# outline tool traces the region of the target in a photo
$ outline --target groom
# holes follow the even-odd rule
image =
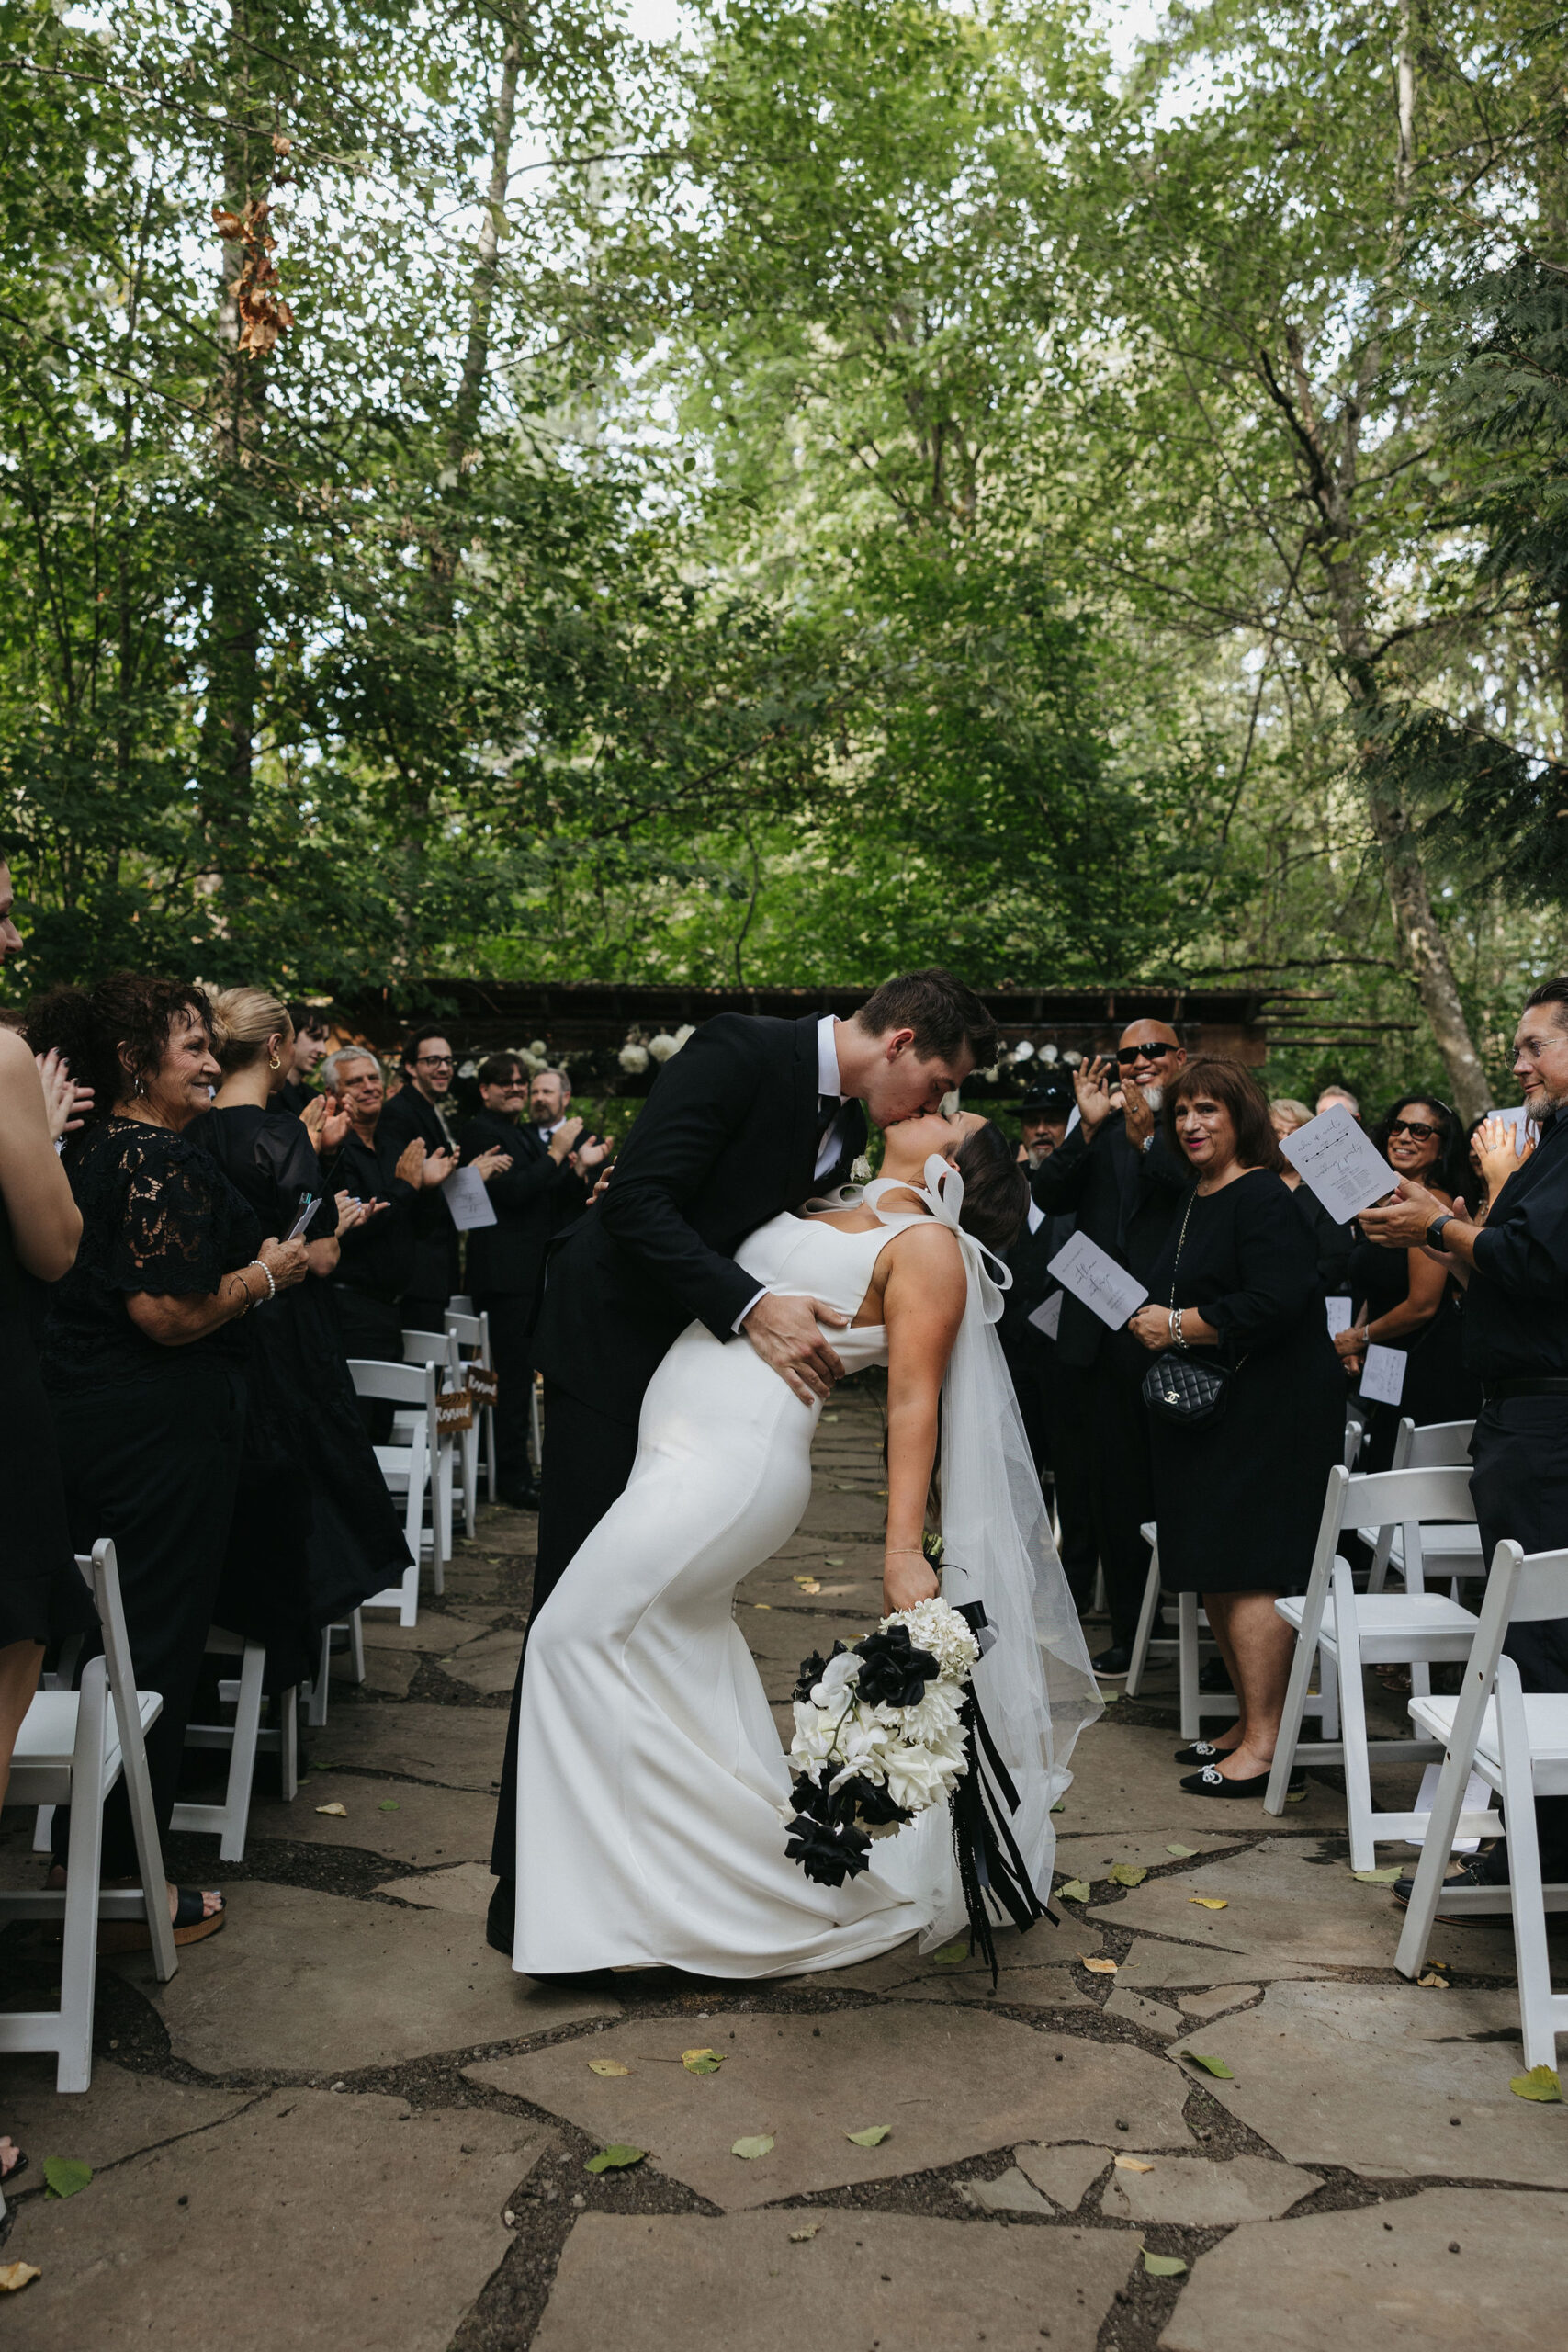
[[[994,1023],[980,999],[946,971],[930,968],[885,982],[848,1022],[815,1013],[795,1020],[723,1013],[705,1023],[663,1069],[622,1151],[600,1204],[572,1227],[551,1258],[535,1340],[536,1360],[545,1375],[547,1427],[533,1608],[536,1614],[584,1541],[626,1486],[636,1455],[640,1402],[653,1373],[676,1337],[694,1318],[722,1340],[753,1348],[803,1401],[828,1396],[843,1367],[818,1326],[848,1320],[817,1300],[773,1295],[734,1263],[733,1252],[756,1227],[846,1178],[867,1136],[862,1102],[879,1128],[931,1111],[994,1050]],[[490,1906],[487,1940],[510,1957],[513,1947],[519,1667],[507,1739],[491,1865],[499,1883]]]

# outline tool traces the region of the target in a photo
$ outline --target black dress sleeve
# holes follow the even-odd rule
[[[1202,1306],[1200,1311],[1235,1354],[1285,1340],[1317,1300],[1316,1252],[1312,1235],[1284,1182],[1261,1173],[1245,1176],[1233,1186],[1233,1250],[1235,1288]]]
[[[271,1114],[256,1136],[255,1155],[270,1174],[275,1198],[273,1212],[279,1220],[272,1238],[281,1238],[289,1230],[306,1196],[321,1199],[326,1188],[318,1154],[302,1122],[291,1116]],[[308,1241],[329,1238],[336,1219],[322,1209],[318,1210],[305,1234]],[[265,1223],[268,1211],[262,1211]]]
[[[239,1261],[238,1200],[215,1163],[204,1153],[164,1130],[138,1124],[114,1157],[96,1159],[89,1182],[119,1195],[118,1201],[81,1202],[85,1218],[96,1209],[107,1211],[111,1238],[102,1276],[109,1288],[130,1294],[199,1295],[214,1294],[224,1273]]]

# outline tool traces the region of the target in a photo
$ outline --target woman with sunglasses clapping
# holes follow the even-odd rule
[[[1360,1238],[1350,1259],[1350,1283],[1355,1308],[1352,1324],[1334,1342],[1348,1372],[1359,1374],[1369,1343],[1404,1351],[1407,1361],[1399,1406],[1378,1405],[1373,1412],[1358,1467],[1371,1471],[1388,1466],[1399,1419],[1408,1416],[1418,1425],[1472,1419],[1480,1407],[1479,1385],[1463,1369],[1459,1287],[1422,1249],[1387,1250]],[[1465,1136],[1455,1113],[1430,1094],[1410,1093],[1395,1099],[1372,1137],[1398,1175],[1418,1182],[1450,1204],[1467,1189]]]

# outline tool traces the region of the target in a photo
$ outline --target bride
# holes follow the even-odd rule
[[[874,1847],[872,1867],[838,1888],[817,1884],[785,1856],[791,1773],[754,1662],[731,1611],[735,1586],[795,1532],[810,1494],[810,1447],[820,1402],[803,1403],[751,1348],[721,1342],[694,1321],[663,1357],[644,1397],[631,1481],[578,1552],[530,1630],[520,1713],[515,1969],[536,1976],[659,1964],[718,1977],[766,1977],[836,1968],[874,1957],[916,1935],[928,1950],[963,1928],[965,1917],[947,1806],[937,1804]],[[770,1220],[737,1252],[739,1264],[776,1294],[812,1296],[852,1318],[831,1340],[846,1371],[887,1366],[887,1510],[883,1592],[886,1611],[905,1609],[939,1589],[921,1544],[939,1449],[943,1598],[981,1601],[998,1639],[974,1671],[974,1689],[1019,1800],[1008,1822],[1041,1900],[1048,1896],[1055,1842],[1051,1815],[1078,1730],[1099,1712],[1098,1689],[1055,1549],[996,1330],[1002,1294],[985,1260],[1013,1238],[1027,1202],[1023,1179],[999,1130],[972,1114],[930,1115],[887,1128],[882,1178],[861,1194]]]

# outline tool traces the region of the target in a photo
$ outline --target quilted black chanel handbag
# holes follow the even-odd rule
[[[1232,1373],[1218,1363],[1197,1362],[1172,1350],[1163,1352],[1144,1376],[1140,1390],[1145,1404],[1153,1414],[1180,1427],[1195,1428],[1217,1422],[1225,1408]],[[1197,1187],[1188,1199],[1172,1270],[1170,1307],[1175,1307],[1176,1275]]]
[[[1193,1428],[1215,1422],[1224,1411],[1232,1375],[1226,1368],[1166,1351],[1145,1374],[1140,1387],[1145,1405],[1156,1416],[1179,1426]]]

